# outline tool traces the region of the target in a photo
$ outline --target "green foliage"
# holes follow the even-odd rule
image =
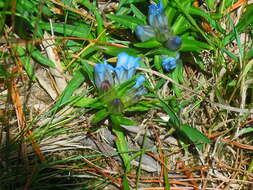
[[[132,29],[133,31],[135,27],[140,24],[144,24],[144,21],[141,20],[137,18],[134,18],[130,16],[122,15],[117,15],[109,14],[105,16],[108,16],[106,17],[121,24],[126,27]]]
[[[206,144],[211,144],[214,155],[220,143],[214,138],[210,140],[202,133],[228,135],[225,139],[230,137],[245,144],[252,142],[251,135],[253,131],[250,116],[241,116],[242,112],[252,109],[253,88],[252,83],[253,51],[252,44],[253,4],[242,3],[236,13],[230,9],[236,2],[232,0],[204,0],[201,7],[194,6],[194,0],[162,0],[172,35],[179,35],[182,40],[182,47],[175,52],[168,50],[165,45],[154,38],[144,42],[138,42],[133,33],[136,26],[140,24],[147,24],[149,0],[120,0],[117,9],[97,8],[102,1],[72,0],[53,1],[37,0],[26,0],[8,1],[0,0],[0,68],[1,110],[0,122],[4,124],[0,131],[0,169],[4,171],[0,177],[0,189],[101,189],[114,182],[99,169],[116,156],[120,156],[122,167],[117,174],[110,175],[110,177],[121,178],[122,189],[133,189],[128,176],[135,168],[130,163],[139,158],[139,167],[136,173],[136,187],[141,182],[141,161],[147,150],[144,145],[138,150],[130,150],[129,137],[122,125],[134,126],[145,125],[146,120],[151,123],[156,135],[174,135],[184,148],[193,145],[202,153]],[[141,57],[140,66],[149,72],[144,71],[147,80],[144,84],[148,93],[136,101],[131,101],[131,89],[135,82],[134,78],[100,95],[94,84],[93,64],[107,60],[111,65],[115,65],[115,58],[121,51],[133,56]],[[59,57],[63,72],[68,78],[67,85],[58,98],[49,102],[46,111],[30,109],[30,88],[37,85],[36,70],[43,69],[50,73],[51,68],[57,69],[55,63],[47,57],[43,45],[45,31],[55,40],[56,53]],[[71,144],[71,138],[79,135],[82,144],[86,139],[80,137],[92,135],[106,125],[114,133],[116,150],[112,153],[97,153]],[[176,69],[168,72],[162,68],[162,54],[176,57],[177,53],[181,54]],[[71,149],[72,158],[58,158],[58,152],[65,153],[66,149],[57,149],[53,151],[44,147],[48,139],[54,142]],[[41,161],[32,151],[27,158],[17,154],[27,146],[29,151],[37,144],[42,146],[42,151],[46,156],[46,162]],[[91,184],[86,183],[87,179],[80,179],[74,174],[83,174],[85,170],[91,171],[97,168],[97,176]],[[165,143],[159,151],[165,154],[158,158],[166,165],[170,163],[170,151]],[[166,167],[163,171],[165,189],[170,189],[169,172]],[[16,84],[21,100],[13,99],[12,84]],[[24,115],[24,129],[20,129],[21,109]],[[117,98],[123,104],[115,108],[112,102]],[[165,122],[158,119],[164,113],[170,118]],[[158,144],[155,138],[144,135],[143,145],[147,137]],[[246,158],[252,155],[244,148],[243,153]],[[251,172],[253,161],[245,165]],[[248,179],[244,171],[242,177],[238,175],[237,179]],[[22,103],[18,110],[15,103]],[[97,143],[103,143],[98,135]],[[217,156],[227,158],[225,153]],[[208,116],[202,119],[200,113]],[[58,140],[62,134],[64,141]],[[86,159],[95,165],[89,165]],[[248,121],[247,126],[241,122]]]
[[[194,143],[195,146],[201,151],[203,151],[204,145],[205,144],[210,144],[211,142],[208,138],[196,129],[188,125],[181,125],[178,132],[180,134],[178,135],[182,137],[182,140],[190,140],[190,142]],[[184,138],[188,138],[189,139],[184,139]]]
[[[165,101],[160,100],[160,105],[163,110],[168,114],[169,118],[168,125],[173,128],[178,135],[179,140],[180,140],[189,145],[192,143],[194,144],[196,148],[197,148],[201,151],[203,151],[204,144],[210,144],[210,140],[198,130],[190,126],[185,124],[181,124],[180,120],[179,119],[171,107],[164,102]]]

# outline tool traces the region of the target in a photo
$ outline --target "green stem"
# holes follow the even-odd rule
[[[128,164],[130,161],[128,146],[128,144],[125,138],[125,135],[123,130],[120,125],[120,121],[118,115],[114,114],[111,114],[110,117],[112,124],[112,130],[113,132],[117,137],[115,141],[117,149],[123,161],[124,166],[125,170],[125,173],[123,177],[123,189],[126,190],[130,190],[130,187],[127,178],[127,173],[126,169]]]

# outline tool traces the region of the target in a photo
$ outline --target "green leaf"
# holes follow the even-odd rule
[[[170,76],[174,81],[178,83],[183,82],[183,66],[182,61],[178,61],[176,68],[174,69],[170,75]],[[181,97],[181,88],[178,87],[178,85],[172,84],[172,90],[175,92],[176,96],[177,97]]]
[[[155,48],[151,50],[145,54],[146,56],[149,55],[168,55],[174,57],[176,57],[177,53],[178,52],[172,51],[164,47],[157,47],[159,48]]]
[[[238,137],[245,134],[253,132],[253,128],[251,127],[247,127],[249,128],[244,128],[239,131],[238,133]]]
[[[137,7],[132,4],[130,6],[133,12],[138,19],[142,20],[143,23],[146,24],[146,17]]]
[[[82,66],[82,71],[83,69],[84,73],[86,73],[90,81],[93,83],[94,79],[93,73],[94,67],[89,64],[88,64],[87,60],[83,60],[82,58],[81,62]]]
[[[55,64],[50,60],[41,54],[40,51],[36,50],[33,50],[31,54],[32,58],[41,64],[47,66],[51,67],[55,67]]]
[[[104,28],[103,20],[101,15],[94,3],[93,4],[88,1],[83,1],[79,2],[81,3],[85,6],[91,11],[93,12],[96,18],[97,30],[97,36],[98,36],[103,32]],[[105,34],[107,33],[105,33],[101,36],[100,36],[99,40],[101,41],[105,41]]]
[[[190,141],[194,143],[197,148],[201,151],[203,150],[204,144],[209,144],[211,143],[209,139],[204,135],[196,129],[188,125],[181,125],[178,131],[180,136],[180,134],[181,134],[185,136],[190,139]]]
[[[241,17],[237,25],[236,24],[236,29],[238,32],[239,35],[240,33],[245,31],[248,26],[253,23],[253,16],[252,18],[253,12],[253,4],[249,5],[244,13]],[[224,46],[231,42],[231,41],[235,39],[236,36],[235,36],[233,32],[232,34],[231,32],[224,38],[223,39],[222,43],[223,41]]]
[[[162,66],[161,62],[162,64],[162,60],[160,55],[155,55],[154,58],[154,66],[158,72],[163,73],[163,70],[161,64]],[[158,83],[157,85],[159,85]]]
[[[170,118],[169,122],[170,120],[170,123],[174,126],[172,127],[179,128],[180,124],[180,122],[178,118],[171,107],[164,102],[164,101],[160,99],[160,103],[159,106],[167,113]]]
[[[75,72],[74,75],[70,81],[67,86],[64,90],[61,96],[57,102],[56,103],[52,110],[57,110],[57,109],[65,104],[71,100],[71,96],[76,89],[84,82],[85,78],[83,74],[80,70],[79,70]]]
[[[195,19],[189,14],[188,10],[189,4],[188,3],[191,3],[191,1],[185,1],[185,3],[183,3],[178,0],[174,0],[175,4],[176,2],[176,7],[178,7],[182,12],[187,19],[198,32],[199,30],[199,32],[206,40],[210,45],[214,43],[209,39],[207,35],[198,25]],[[188,6],[186,6],[187,4],[188,4]]]
[[[229,82],[228,85],[229,86],[231,87],[236,86],[237,82],[234,80],[233,80]]]
[[[180,51],[200,51],[205,49],[212,50],[213,48],[209,45],[206,43],[197,41],[197,40],[187,38],[183,38],[182,40],[183,44],[182,42],[182,48],[181,46]]]
[[[124,175],[123,178],[123,184],[122,182],[123,188],[125,190],[131,190],[128,180],[126,175]]]
[[[134,45],[135,47],[144,48],[150,48],[161,47],[159,46],[163,45],[154,38],[150,39],[144,42],[136,43]]]
[[[97,100],[98,99],[86,97],[83,97],[81,98],[76,102],[72,105],[74,106],[81,107],[90,107],[90,105],[95,103]]]
[[[181,34],[182,33],[189,29],[194,30],[195,30],[187,19],[182,15],[178,16],[172,27],[172,30],[175,35]]]
[[[240,60],[242,60],[244,56],[244,51],[242,46],[241,43],[240,37],[236,28],[234,25],[234,24],[230,16],[229,14],[228,19],[230,21],[231,27],[233,30],[233,32],[235,36],[238,48],[239,48],[240,58]]]
[[[117,121],[119,125],[133,126],[137,124],[131,120],[128,119],[122,115],[117,115]]]
[[[102,109],[100,110],[94,114],[91,120],[91,124],[96,124],[104,119],[108,116],[109,116],[109,114],[107,110],[106,109]]]
[[[104,49],[105,53],[109,55],[116,56],[120,53],[123,52],[125,52],[132,56],[138,56],[140,53],[140,51],[132,48],[122,48],[111,46],[106,46]]]
[[[144,24],[144,22],[142,20],[135,18],[131,16],[120,15],[108,14],[107,13],[106,17],[118,23],[123,25],[127,28],[131,28],[129,29],[134,30],[137,25]]]
[[[145,111],[151,110],[149,109],[151,108],[142,105],[135,105],[131,107],[125,109],[124,111],[129,112],[133,112],[142,111],[140,112]]]
[[[22,47],[18,47],[17,45],[16,49],[22,64],[23,64],[24,68],[25,68],[26,72],[30,79],[34,81],[35,79],[35,77],[32,64],[31,65],[30,57],[31,56],[27,55],[26,50]]]
[[[43,29],[50,31],[53,29],[54,32],[62,34],[65,36],[71,36],[83,38],[93,38],[90,32],[90,27],[84,24],[74,25],[65,24],[57,23],[53,23],[52,26],[48,23],[40,23],[39,26]]]
[[[212,10],[214,8],[215,0],[206,0],[206,1],[208,8]]]
[[[145,2],[147,0],[120,0],[120,2],[119,7],[120,7],[126,4],[129,4],[141,2]]]
[[[253,46],[246,54],[245,59],[251,59],[253,56]]]
[[[116,145],[121,157],[123,161],[125,168],[130,161],[130,158],[128,154],[129,150],[128,151],[128,146],[127,142],[125,138],[124,132],[121,126],[120,127],[121,120],[120,122],[121,117],[118,115],[112,115],[114,114],[110,115],[110,118],[112,122],[112,129],[115,134],[117,137],[116,142],[115,140]]]
[[[218,31],[222,33],[223,33],[227,32],[219,25],[219,22],[217,22],[210,16],[211,15],[207,13],[203,10],[199,8],[193,7],[192,6],[189,10],[189,13],[193,15],[196,15],[204,17],[211,26]]]
[[[253,23],[253,16],[252,18],[253,12],[253,4],[251,4],[247,6],[246,10],[241,17],[237,25],[236,26],[237,30],[242,32],[243,31],[251,24]]]

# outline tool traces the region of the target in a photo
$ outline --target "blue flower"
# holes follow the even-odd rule
[[[164,9],[162,5],[162,4],[161,0],[158,4],[159,5],[151,4],[149,7],[149,11],[148,20],[150,25],[156,28],[164,28],[168,27],[168,20],[166,15],[165,14]]]
[[[146,79],[144,75],[140,75],[136,80],[136,82],[134,86],[132,87],[136,89],[141,87]]]
[[[116,81],[114,81],[118,84],[122,83],[132,78],[136,71],[136,69],[139,65],[138,61],[141,59],[138,57],[133,57],[128,55],[127,53],[123,52],[118,55],[118,59],[115,70],[116,74]]]
[[[132,100],[132,102],[137,102],[140,98],[142,96],[147,93],[147,91],[143,86],[143,84],[146,79],[144,75],[141,75],[137,77],[135,85],[133,87],[131,93],[130,91],[130,96]]]
[[[110,65],[105,61],[104,64],[96,64],[94,69],[94,73],[95,83],[99,91],[103,93],[111,89],[112,85],[118,85],[125,82],[133,77],[139,64],[138,61],[141,59],[138,57],[133,57],[124,52],[123,52],[118,55],[117,63],[115,68]],[[108,104],[108,108],[110,112],[114,113],[118,113],[122,112],[125,104],[130,105],[139,101],[140,97],[147,93],[146,89],[142,86],[145,79],[144,75],[140,75],[140,76],[136,78],[136,82],[132,87],[118,93],[116,91],[112,91],[109,95],[108,99],[112,98],[113,101]],[[122,96],[121,92],[124,92],[124,95]]]
[[[104,64],[96,64],[96,65],[94,69],[94,73],[95,73],[94,77],[95,79],[95,83],[98,89],[104,91],[108,90],[107,88],[113,85],[114,85],[114,81],[113,76],[114,68],[105,61]]]
[[[135,33],[138,39],[143,42],[155,37],[157,41],[161,42],[164,46],[170,50],[175,51],[179,49],[181,47],[182,41],[180,37],[176,36],[173,37],[171,34],[171,30],[168,24],[168,19],[166,15],[161,1],[160,0],[158,4],[152,4],[149,6],[148,19],[149,25],[142,24],[137,26],[135,29]]]
[[[167,40],[166,45],[167,48],[173,51],[174,51],[178,50],[181,46],[182,42],[181,38],[177,36],[173,37],[171,39]]]
[[[179,58],[179,52],[176,56],[176,58],[166,55],[162,55],[161,58],[162,56],[162,66],[165,70],[170,71],[176,68],[176,65]]]
[[[115,68],[113,67],[105,61],[103,64],[96,64],[95,68],[94,69],[94,75],[95,83],[98,89],[103,92],[109,90],[113,85],[117,85],[125,82],[133,77],[139,64],[138,61],[141,59],[138,57],[133,57],[124,52],[123,52],[118,55],[118,58],[117,63]],[[141,86],[145,79],[145,77],[141,75],[137,80],[135,85],[134,88],[138,88]]]
[[[138,25],[135,29],[135,33],[138,39],[142,42],[146,41],[156,36],[156,34],[153,28],[154,27],[152,27],[148,25],[140,24],[142,25]]]

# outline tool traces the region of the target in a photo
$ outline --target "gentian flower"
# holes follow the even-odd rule
[[[135,28],[135,33],[138,39],[143,42],[148,40],[156,36],[156,34],[154,28],[151,26],[143,24],[139,25]]]
[[[178,36],[172,36],[170,28],[168,24],[168,19],[163,8],[161,0],[160,0],[158,4],[152,4],[149,6],[148,19],[149,25],[142,24],[137,26],[135,29],[135,33],[138,39],[143,42],[155,37],[157,41],[159,41],[165,47],[169,50],[173,51],[177,51],[181,46],[182,42],[181,38]],[[179,55],[178,53],[176,58],[168,56],[169,55],[161,55],[162,59],[162,65],[165,70],[169,71],[173,70],[176,66],[177,60],[179,59]]]
[[[136,80],[136,82],[134,86],[132,87],[136,89],[141,87],[146,79],[144,75],[140,75]]]
[[[140,59],[139,57],[135,57],[137,58],[128,55],[127,53],[123,52],[118,55],[118,59],[115,70],[116,74],[116,84],[120,84],[132,78],[136,71],[136,69],[139,65],[138,62]]]
[[[95,68],[94,66],[95,79],[95,83],[98,89],[102,91],[107,91],[113,84],[114,86],[114,81],[113,76],[114,68],[105,61],[104,64],[96,64]]]
[[[163,6],[162,8],[162,3],[161,1],[157,4],[159,5],[153,4],[152,3],[149,7],[148,19],[149,25],[142,24],[137,26],[135,29],[135,32],[138,39],[143,42],[150,39],[151,38],[156,37],[156,38],[159,42],[163,42],[167,41],[170,37],[170,30],[168,24],[168,19],[166,15],[165,14]]]
[[[94,68],[94,75],[95,83],[99,91],[102,92],[109,91],[112,86],[120,84],[125,82],[133,77],[139,64],[138,61],[141,59],[138,57],[133,57],[124,52],[123,52],[118,55],[118,58],[117,63],[115,68],[108,64],[107,64],[106,60],[103,64],[97,64]],[[134,103],[138,101],[140,97],[146,93],[146,91],[144,87],[142,87],[144,80],[145,82],[145,78],[143,75],[139,75],[141,76],[137,77],[135,85],[126,92],[126,96],[121,99],[119,99],[116,94],[116,96],[108,105],[108,107],[109,111],[113,113],[122,112],[123,108],[124,107],[122,102],[127,103],[127,102]]]
[[[135,85],[133,86],[131,90],[126,99],[126,101],[131,101],[132,103],[139,102],[137,101],[141,98],[140,97],[147,93],[146,89],[143,86],[143,84],[146,79],[144,75],[141,75],[137,77]]]
[[[161,58],[162,56],[162,66],[165,70],[170,71],[176,68],[177,62],[180,56],[179,57],[179,52],[176,56],[176,58],[166,55],[162,55]]]
[[[165,14],[164,9],[162,5],[162,4],[161,0],[158,4],[159,5],[151,4],[149,7],[149,11],[148,20],[150,25],[156,28],[167,28],[168,26],[168,19],[166,15]]]
[[[115,68],[113,67],[105,61],[103,64],[97,64],[94,68],[94,75],[95,83],[98,89],[103,92],[109,90],[112,86],[124,83],[125,82],[133,77],[139,64],[138,61],[141,59],[138,57],[133,57],[124,52],[123,52],[118,55],[118,59]],[[145,80],[145,76],[141,75],[136,79],[136,83],[133,87],[134,90],[140,88]]]
[[[137,26],[135,29],[135,33],[138,39],[143,42],[148,40],[154,37],[156,37],[157,41],[161,42],[162,43],[169,49],[173,51],[177,51],[180,47],[182,42],[180,37],[171,35],[171,31],[169,26],[168,23],[168,19],[166,15],[161,1],[160,0],[158,4],[152,4],[149,6],[148,19],[149,25],[142,24]]]

